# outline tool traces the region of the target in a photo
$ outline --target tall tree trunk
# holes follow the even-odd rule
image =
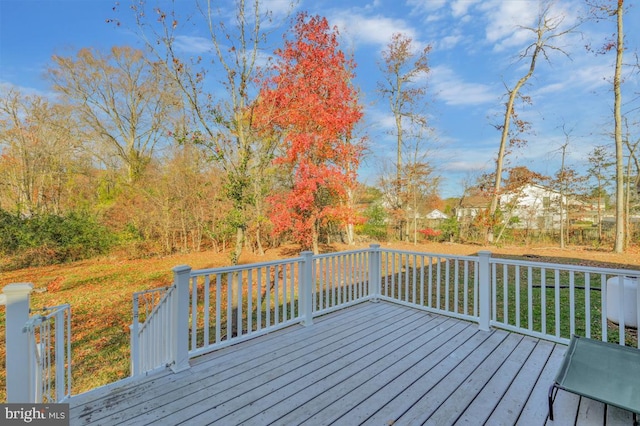
[[[353,223],[347,222],[345,226],[346,242],[349,245],[355,245],[355,228]],[[355,200],[354,191],[352,187],[347,187],[347,209],[353,211],[355,204]],[[352,170],[349,164],[347,168],[348,173]]]
[[[244,243],[244,229],[241,225],[236,228],[236,240],[234,249],[231,255],[231,260],[233,265],[237,265],[241,256]]]
[[[264,255],[264,249],[261,242],[261,231],[259,223],[256,230],[256,245],[257,253],[260,257]]]
[[[506,105],[506,109],[503,124],[500,144],[498,154],[496,161],[496,166],[494,184],[488,218],[489,222],[485,231],[485,241],[491,244],[494,240],[494,222],[497,210],[502,181],[502,176],[504,165],[504,157],[508,140],[509,130],[511,119],[513,112],[513,106],[519,90],[533,73],[535,65],[535,55],[532,59],[531,66],[528,73],[518,81],[514,89],[510,92],[508,101]]]
[[[354,245],[355,243],[355,237],[354,224],[350,223],[347,223],[345,227],[346,239],[346,243],[349,245]]]
[[[624,169],[622,131],[622,124],[621,105],[622,101],[621,90],[621,73],[624,47],[623,42],[624,31],[623,30],[623,0],[618,0],[618,4],[616,12],[617,24],[616,62],[614,76],[614,111],[615,133],[616,159],[616,219],[614,252],[619,253],[624,252],[625,246],[624,199]]]
[[[403,188],[402,183],[402,118],[399,112],[393,111],[396,116],[397,140],[396,176],[395,188],[396,204],[398,209],[404,214],[404,204],[402,198],[402,192]],[[398,230],[398,237],[401,242],[404,238],[404,221],[400,215],[399,218],[399,223],[397,224]],[[401,82],[397,82],[399,89],[400,87]]]
[[[602,213],[601,215],[602,203],[601,186],[599,183],[599,188],[597,204],[597,218],[598,240],[598,244],[602,244]]]
[[[313,226],[312,237],[312,248],[313,252],[315,255],[319,254],[319,224],[317,220],[316,220]]]
[[[560,248],[563,249],[565,248],[565,214],[564,201],[566,197],[565,178],[566,178],[564,170],[565,163],[565,159],[567,144],[562,145],[562,155],[560,175],[560,198],[559,202],[560,224]],[[567,225],[568,223],[568,210],[567,212]]]
[[[625,222],[625,228],[627,231],[625,235],[624,248],[628,247],[629,239],[629,232],[631,229],[630,211],[631,197],[631,163],[632,161],[630,152],[626,168],[626,176],[627,176],[625,188],[625,204],[624,202],[625,208],[624,214]]]

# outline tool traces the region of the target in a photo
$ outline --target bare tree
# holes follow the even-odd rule
[[[71,202],[73,174],[83,169],[82,160],[77,151],[77,140],[71,129],[69,109],[61,105],[53,104],[40,96],[25,96],[13,88],[1,94],[0,101],[0,171],[2,177],[0,184],[0,198],[7,207],[19,214],[35,215],[43,213],[61,214]]]
[[[567,149],[569,142],[568,140],[569,136],[565,130],[565,143],[560,147],[561,155],[561,167],[557,176],[557,182],[560,189],[559,211],[560,213],[560,248],[565,248],[566,243],[565,240],[565,224],[568,224],[568,220],[565,222],[565,202],[567,195],[568,177],[567,170],[565,167],[565,162]]]
[[[112,47],[108,54],[89,48],[80,49],[75,57],[53,56],[54,66],[48,71],[55,90],[63,95],[66,101],[73,106],[79,123],[85,134],[85,139],[109,147],[104,155],[118,157],[126,168],[128,182],[132,183],[139,177],[152,157],[156,146],[168,129],[165,127],[177,102],[172,86],[158,66],[147,61],[142,51],[127,47]],[[103,157],[103,163],[108,164],[108,160]],[[98,154],[99,150],[94,148],[93,153]]]
[[[418,222],[420,216],[426,214],[430,201],[437,197],[440,180],[431,164],[428,161],[428,152],[421,149],[421,143],[415,143],[413,151],[405,153],[407,160],[401,175],[404,187],[403,195],[404,203],[408,208],[407,221],[412,220],[413,224],[413,231],[412,235],[414,244],[417,244]]]
[[[538,16],[535,27],[519,27],[530,32],[535,36],[535,41],[526,47],[520,55],[519,60],[529,59],[529,69],[516,83],[513,88],[508,89],[508,99],[505,106],[504,120],[502,125],[498,126],[501,130],[501,138],[496,161],[493,190],[489,212],[489,223],[486,229],[486,242],[493,242],[493,227],[502,185],[502,177],[504,166],[504,158],[510,134],[510,125],[514,117],[514,104],[519,95],[520,90],[533,75],[539,58],[543,58],[549,62],[549,51],[558,51],[568,56],[566,52],[554,44],[556,40],[574,31],[577,25],[563,29],[564,15],[551,16],[551,2],[541,2]]]
[[[577,171],[567,163],[566,159],[571,139],[571,135],[572,129],[567,129],[564,123],[562,128],[565,139],[564,143],[555,152],[559,152],[561,157],[561,164],[559,169],[551,180],[551,183],[555,188],[559,192],[560,196],[557,200],[557,206],[560,217],[560,247],[564,249],[569,239],[570,229],[570,218],[571,214],[570,201],[575,198],[575,195],[581,191],[581,187],[588,177],[579,175]]]
[[[420,49],[407,34],[395,33],[387,47],[382,53],[383,61],[380,65],[384,80],[378,84],[378,91],[388,102],[395,121],[396,150],[395,185],[395,204],[393,208],[401,211],[405,209],[405,205],[402,200],[403,184],[402,173],[404,152],[407,143],[423,134],[428,125],[426,116],[422,110],[426,93],[426,78],[430,71],[428,64],[428,55],[432,47],[428,45]],[[403,239],[408,238],[408,234],[404,227],[404,223],[409,223],[405,219],[398,224],[399,238]]]
[[[615,196],[616,200],[615,217],[616,224],[615,233],[614,251],[618,253],[624,252],[626,239],[624,214],[625,210],[624,197],[624,145],[622,131],[622,81],[623,55],[625,50],[624,41],[624,15],[626,11],[624,7],[624,0],[586,0],[587,4],[590,8],[591,17],[597,21],[614,19],[616,24],[616,31],[613,39],[606,40],[601,48],[596,51],[601,54],[614,50],[616,57],[612,86],[614,94],[614,105],[613,109],[614,123],[615,157]]]
[[[614,93],[614,132],[616,151],[616,225],[614,249],[615,253],[622,253],[625,249],[625,241],[624,202],[624,169],[622,127],[622,116],[621,109],[622,101],[621,86],[622,82],[621,78],[624,47],[624,33],[623,24],[624,8],[623,10],[624,0],[618,0],[614,15],[616,19],[617,28],[615,49],[616,53],[616,60],[613,85]]]
[[[598,240],[600,244],[602,241],[602,212],[604,208],[603,203],[603,196],[610,177],[607,170],[615,163],[610,160],[610,154],[606,146],[597,146],[589,153],[588,162],[589,160],[588,176],[596,180],[596,185],[595,192],[597,204],[597,212],[596,216],[598,233]]]
[[[130,196],[137,196],[138,212],[143,209],[145,214],[136,214],[131,220],[136,222],[138,228],[146,234],[148,240],[158,242],[157,247],[163,253],[199,251],[204,240],[208,237],[207,230],[210,224],[223,217],[228,207],[228,203],[215,201],[216,208],[211,208],[212,200],[219,199],[221,188],[220,172],[208,166],[206,156],[199,147],[189,144],[171,147],[163,156],[155,159],[149,164],[148,169],[141,181],[140,190]]]

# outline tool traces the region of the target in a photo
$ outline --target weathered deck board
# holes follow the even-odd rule
[[[387,303],[364,303],[316,319],[311,327],[295,326],[194,359],[189,370],[176,374],[164,372],[135,381],[123,382],[73,397],[71,401],[71,424],[128,425],[198,425],[213,424],[228,425],[361,424],[382,425],[449,424],[528,425],[557,424],[614,425],[630,423],[632,414],[560,391],[554,405],[556,422],[547,421],[547,392],[567,347],[503,331],[480,332],[474,324]]]
[[[391,319],[398,317],[403,313],[387,305],[382,305],[379,312],[372,311],[368,312],[345,310],[346,317],[342,320],[335,316],[327,316],[316,322],[318,327],[311,329],[300,327],[290,330],[284,330],[247,342],[248,345],[233,346],[195,360],[191,369],[182,373],[145,382],[139,387],[128,387],[122,391],[109,395],[107,403],[100,406],[93,406],[91,400],[85,405],[85,417],[91,416],[90,421],[95,422],[107,417],[112,424],[126,421],[133,424],[137,417],[143,415],[147,416],[157,415],[175,408],[181,408],[179,399],[191,396],[193,403],[200,394],[204,398],[212,395],[201,390],[211,385],[218,385],[223,392],[229,388],[229,383],[244,378],[250,379],[257,374],[257,369],[276,368],[283,356],[312,356],[321,345],[333,341],[338,343],[328,345],[329,350],[340,345],[343,338],[346,342],[354,335],[364,332],[376,318]],[[151,403],[159,408],[157,412],[151,412],[148,408]],[[348,325],[352,328],[345,330],[338,330]]]
[[[523,411],[526,403],[530,399],[531,391],[539,380],[540,374],[548,360],[554,348],[554,344],[546,341],[537,341],[535,347],[530,355],[522,365],[516,376],[503,396],[499,400],[493,411],[487,421],[488,424],[497,424],[498,420],[506,424],[515,424]],[[546,412],[542,409],[537,412],[542,414],[546,417]],[[542,423],[545,419],[537,418],[537,423]],[[541,402],[545,403],[546,399]]]

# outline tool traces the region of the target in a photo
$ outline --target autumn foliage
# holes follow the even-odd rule
[[[261,92],[258,117],[262,120],[259,124],[282,136],[284,148],[274,161],[291,174],[290,185],[271,197],[270,203],[273,207],[270,216],[276,234],[290,233],[304,247],[316,250],[320,228],[330,220],[351,224],[356,219],[348,201],[349,189],[356,183],[356,172],[361,154],[361,144],[352,140],[353,127],[362,117],[361,107],[358,103],[357,92],[351,83],[354,65],[339,48],[337,28],[330,28],[326,18],[316,16],[310,17],[303,13],[298,15],[293,31],[293,38],[285,40],[284,48],[276,51],[277,59],[272,77],[266,81]]]
[[[417,231],[419,233],[425,236],[425,238],[430,239],[434,239],[442,234],[442,231],[431,228],[425,228]]]

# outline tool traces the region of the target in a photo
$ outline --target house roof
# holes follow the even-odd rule
[[[435,209],[433,210],[425,216],[428,219],[448,219],[448,215],[447,215],[439,210],[440,209]]]

